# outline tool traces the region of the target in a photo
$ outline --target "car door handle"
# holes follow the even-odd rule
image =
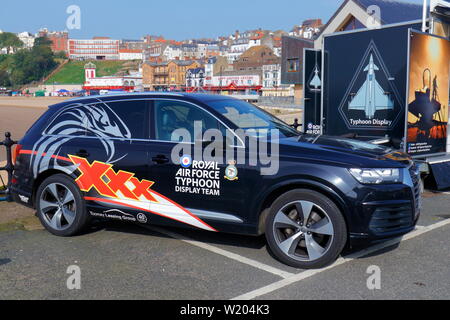
[[[152,161],[158,164],[164,164],[169,162],[169,160],[166,156],[162,155],[158,155],[154,157],[152,157]]]
[[[76,154],[77,156],[85,158],[89,157],[90,154],[86,151],[86,150],[83,149],[79,150]]]

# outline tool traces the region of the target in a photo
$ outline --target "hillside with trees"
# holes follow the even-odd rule
[[[52,70],[56,68],[58,64],[55,56],[51,49],[49,40],[45,38],[37,38],[34,45],[31,49],[22,49],[18,42],[23,43],[14,34],[5,36],[6,32],[0,35],[0,48],[6,48],[10,54],[0,55],[0,86],[7,87],[18,88],[23,85],[42,80],[45,76],[49,75]]]

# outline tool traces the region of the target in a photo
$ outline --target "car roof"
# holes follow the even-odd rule
[[[237,100],[234,98],[229,96],[213,94],[195,93],[173,92],[137,92],[135,93],[115,93],[103,95],[97,95],[82,97],[78,97],[66,100],[64,102],[56,104],[49,107],[62,107],[70,104],[77,103],[91,103],[97,101],[103,101],[105,102],[115,100],[122,100],[141,98],[182,98],[186,99],[186,100],[202,102],[206,103],[210,101],[225,100]]]

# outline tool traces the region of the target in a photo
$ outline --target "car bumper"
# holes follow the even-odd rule
[[[420,216],[421,204],[421,193],[422,193],[419,173],[414,166],[403,171],[404,180],[402,184],[378,186],[364,187],[358,190],[359,198],[355,203],[352,221],[349,234],[350,245],[354,245],[392,238],[399,237],[414,230]]]

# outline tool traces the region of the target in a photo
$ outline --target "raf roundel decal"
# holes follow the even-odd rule
[[[192,162],[192,160],[190,156],[188,155],[183,155],[185,156],[181,157],[180,162],[181,166],[185,168],[189,168],[191,166]]]

